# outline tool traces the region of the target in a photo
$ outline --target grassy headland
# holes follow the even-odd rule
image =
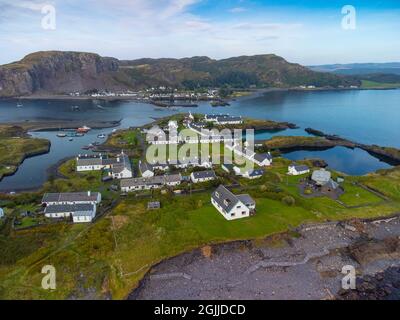
[[[50,148],[50,141],[43,139],[35,139],[26,135],[24,130],[20,127],[12,126],[0,126],[0,181],[4,175],[11,175],[17,170],[19,165],[28,157],[42,154],[48,152]]]

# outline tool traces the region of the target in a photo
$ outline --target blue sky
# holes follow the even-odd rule
[[[390,0],[382,1],[350,0],[346,1],[326,0],[302,1],[294,0],[93,0],[0,0],[0,64],[18,60],[30,52],[42,50],[65,50],[94,52],[123,59],[132,59],[144,57],[180,57],[204,55],[219,59],[233,56],[272,53],[280,55],[290,61],[305,64],[400,61],[400,38],[398,34],[400,27],[400,1]],[[348,30],[342,28],[342,9],[343,5],[352,5],[356,11],[356,29]],[[56,9],[55,31],[42,29],[42,20],[45,15],[40,11],[48,3]]]

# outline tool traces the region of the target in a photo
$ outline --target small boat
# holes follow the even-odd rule
[[[76,132],[75,137],[82,137],[85,135],[82,133],[77,133]]]
[[[101,139],[105,139],[106,137],[106,135],[104,134],[100,134],[96,136]]]
[[[68,135],[64,133],[59,133],[58,132],[57,137],[62,138],[64,138]]]
[[[78,106],[73,106],[71,107],[72,111],[79,111],[80,109],[80,107]]]
[[[84,126],[79,128],[76,130],[78,133],[86,133],[90,131],[91,129],[90,127]]]
[[[71,143],[74,139],[73,138],[69,138],[69,140]]]
[[[17,103],[17,108],[19,108],[23,107],[23,104],[19,103]]]
[[[113,129],[112,132],[113,133],[117,132],[117,129]]]

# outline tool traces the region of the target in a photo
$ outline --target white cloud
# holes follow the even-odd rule
[[[231,8],[229,11],[229,12],[234,13],[241,13],[247,11],[247,9],[243,7],[233,7],[235,8]]]

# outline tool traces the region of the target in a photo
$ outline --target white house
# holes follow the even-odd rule
[[[226,148],[232,151],[240,156],[245,158],[250,161],[251,161],[259,166],[263,167],[264,166],[268,166],[272,165],[273,161],[272,155],[269,153],[258,154],[247,150],[247,148],[242,148],[238,143],[237,145],[236,143],[232,145],[226,144]]]
[[[65,218],[72,217],[74,222],[91,222],[96,214],[96,205],[101,202],[101,193],[89,191],[88,192],[70,193],[48,193],[43,196],[42,204],[46,206],[44,212],[46,217],[53,218]]]
[[[305,165],[301,165],[291,164],[288,168],[288,174],[290,175],[294,175],[294,176],[306,174],[310,172],[310,168],[309,167]]]
[[[182,178],[181,174],[175,174],[173,175],[156,176],[147,178],[140,178],[122,179],[120,184],[122,192],[128,192],[144,190],[159,189],[165,186],[169,186],[172,187],[177,186],[181,184]]]
[[[211,122],[215,123],[219,125],[241,124],[243,123],[243,121],[242,117],[238,116],[232,116],[225,114],[208,114],[210,115],[205,115],[205,116],[204,120],[207,122]]]
[[[0,219],[4,217],[4,211],[1,207],[0,210]]]
[[[198,183],[210,181],[214,180],[217,178],[214,171],[212,170],[207,170],[209,171],[204,171],[194,172],[190,175],[191,181],[194,183]]]
[[[146,162],[142,161],[140,161],[139,164],[139,169],[141,173],[142,177],[147,178],[148,178],[155,176],[153,167]]]
[[[131,165],[129,157],[123,153],[117,157],[116,162],[113,163],[111,167],[111,173],[110,171],[111,176],[115,179],[132,178],[133,174]]]
[[[46,207],[44,212],[46,217],[51,218],[67,218],[72,217],[74,223],[86,223],[92,221],[96,215],[96,205],[88,203],[89,204],[71,204],[49,205]]]
[[[253,180],[256,179],[260,178],[264,175],[265,171],[262,169],[255,169],[251,170],[246,170],[248,171],[244,172],[243,177],[249,179]]]
[[[233,220],[249,217],[251,213],[255,210],[256,206],[255,201],[248,195],[242,195],[236,196],[222,185],[213,192],[211,198],[211,202],[214,206],[224,217],[226,219],[230,221]]]
[[[77,172],[94,171],[99,171],[105,169],[110,169],[110,174],[114,179],[131,178],[133,175],[131,164],[128,156],[122,152],[115,158],[109,158],[108,156],[98,155],[100,156],[92,155],[79,155],[76,160],[77,164],[76,168]]]
[[[269,153],[257,154],[256,152],[253,157],[255,163],[260,166],[262,167],[265,166],[269,166],[271,165],[273,160],[271,154]]]

